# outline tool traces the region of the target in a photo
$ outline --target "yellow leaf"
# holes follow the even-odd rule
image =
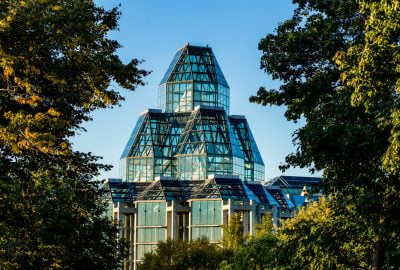
[[[57,111],[57,110],[53,108],[49,108],[47,112],[48,114],[55,117],[59,117],[61,114],[61,113]]]
[[[52,10],[57,11],[61,10],[63,8],[61,6],[57,5],[55,6],[54,7],[53,5]]]

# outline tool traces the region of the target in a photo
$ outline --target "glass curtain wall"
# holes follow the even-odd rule
[[[242,178],[244,174],[244,163],[243,156],[238,143],[230,126],[225,113],[223,110],[209,109],[200,108],[193,112],[182,135],[178,148],[178,179],[183,180],[199,180],[206,179],[208,175],[212,174],[231,175],[237,175]]]
[[[205,200],[203,201],[192,201],[191,214],[191,239],[193,240],[198,239],[202,237],[207,237],[211,241],[220,241],[222,238],[222,200]]]
[[[228,114],[229,112],[229,87],[210,47],[201,47],[186,45],[177,52],[161,82],[159,88],[159,108],[166,112],[184,112],[191,111],[197,106],[201,105],[215,107],[223,107]]]
[[[239,146],[243,154],[244,158],[244,181],[264,181],[265,175],[265,170],[264,163],[260,154],[257,146],[246,119],[241,116],[230,116],[229,120],[233,128],[233,130],[239,142]]]
[[[138,260],[142,259],[145,253],[151,252],[157,247],[157,243],[161,241],[165,241],[167,236],[167,230],[166,207],[166,202],[140,202],[136,204],[138,209],[137,218],[137,256]]]
[[[153,181],[156,176],[174,176],[176,173],[175,163],[173,161],[180,136],[191,113],[169,114],[154,112],[149,112],[141,116],[137,124],[136,131],[132,133],[136,136],[129,141],[126,148],[129,149],[124,151],[124,156],[120,161],[120,173],[124,180],[136,182],[142,182]]]
[[[121,157],[120,168],[120,175],[125,180],[135,182],[145,182],[152,181],[158,176],[168,176],[184,180],[205,180],[210,174],[235,175],[246,181],[264,181],[264,164],[246,120],[244,117],[233,116],[227,117],[229,113],[229,87],[224,77],[211,48],[186,45],[177,52],[160,84],[159,93],[159,101],[161,110],[150,110],[140,116]]]

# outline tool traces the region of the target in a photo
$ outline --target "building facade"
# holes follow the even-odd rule
[[[276,224],[282,211],[290,217],[296,207],[284,194],[275,187],[264,187],[264,164],[245,116],[230,115],[230,89],[211,48],[194,46],[187,44],[177,51],[159,86],[159,108],[147,110],[140,115],[123,152],[120,159],[120,178],[106,180],[103,187],[109,191],[110,214],[120,227],[119,236],[128,240],[130,244],[130,252],[124,263],[124,269],[136,269],[144,254],[155,249],[157,243],[168,238],[189,241],[205,236],[212,242],[219,243],[223,236],[223,226],[227,224],[230,216],[236,213],[240,215],[244,226],[244,234],[254,234],[255,224],[266,212],[271,212]]]

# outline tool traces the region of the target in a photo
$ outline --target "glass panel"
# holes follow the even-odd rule
[[[192,224],[200,224],[200,202],[196,201],[195,201],[193,202],[192,203],[192,211],[191,215],[192,219]]]
[[[159,108],[168,112],[174,111],[178,112],[189,111],[193,109],[196,104],[200,104],[208,106],[214,106],[223,107],[228,114],[229,112],[229,87],[215,58],[210,47],[196,47],[188,45],[177,52],[166,72],[160,84],[159,93]],[[195,90],[194,101],[186,98],[184,102],[182,100],[185,91],[184,88],[188,89],[188,86],[179,88],[180,94],[171,98],[170,91],[173,91],[167,86],[178,83],[183,84],[182,81],[192,85],[191,89]],[[166,84],[165,88],[160,86]],[[177,88],[173,88],[175,92]]]

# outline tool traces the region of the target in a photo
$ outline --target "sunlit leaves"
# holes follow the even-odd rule
[[[357,219],[357,214],[354,210],[344,209],[339,213],[335,213],[333,204],[324,198],[317,202],[313,202],[308,206],[301,209],[295,217],[284,222],[283,227],[278,231],[277,236],[281,243],[281,248],[285,250],[281,258],[282,263],[289,267],[289,269],[297,268],[312,269],[366,269],[370,262],[369,253],[371,249],[370,243],[363,232],[364,226],[361,219]]]
[[[114,81],[123,88],[134,90],[148,72],[138,68],[140,61],[134,59],[125,65],[116,54],[119,43],[107,37],[108,32],[117,28],[119,13],[117,9],[108,10],[98,7],[90,0],[5,0],[0,3],[0,194],[0,269],[115,269],[121,261],[121,242],[117,243],[115,237],[116,231],[104,213],[103,205],[99,203],[100,192],[92,181],[102,169],[106,170],[111,167],[97,163],[100,157],[73,151],[70,139],[81,128],[82,123],[91,119],[90,113],[94,110],[117,105],[122,98],[120,93],[110,88],[110,82]]]
[[[399,145],[400,130],[399,120],[400,108],[400,5],[398,1],[359,1],[361,10],[367,17],[365,24],[365,37],[363,42],[357,45],[351,46],[347,51],[339,52],[335,59],[341,70],[341,80],[344,85],[353,89],[351,100],[353,106],[363,106],[367,112],[375,115],[380,128],[385,128],[389,126],[391,129],[390,143],[385,154],[382,158],[384,168],[391,174],[400,174],[400,143]]]
[[[238,215],[237,213],[232,215],[229,219],[228,224],[225,225],[223,229],[223,246],[228,249],[236,251],[240,249],[240,247],[244,244],[245,240],[245,236],[243,234],[244,228],[243,223],[239,214]]]
[[[269,34],[259,42],[259,48],[263,53],[261,60],[261,68],[274,78],[282,81],[279,89],[269,89],[262,87],[250,100],[259,104],[285,106],[285,117],[293,122],[304,118],[305,125],[293,133],[296,150],[285,158],[286,163],[280,168],[286,169],[291,166],[308,167],[310,171],[323,170],[324,174],[323,188],[326,193],[335,195],[334,206],[334,217],[343,218],[343,227],[347,218],[349,224],[357,225],[351,218],[340,214],[341,209],[352,206],[358,221],[365,225],[354,235],[362,235],[369,241],[376,244],[375,254],[380,258],[371,262],[377,270],[382,266],[384,260],[398,255],[394,248],[399,242],[400,219],[396,213],[400,207],[400,176],[399,91],[399,1],[331,1],[295,0],[300,5],[295,11],[293,17],[281,23],[273,34]],[[313,226],[304,226],[303,234],[314,233],[315,239],[328,233],[317,224],[326,222],[321,220]],[[358,239],[349,239],[346,245],[351,246]],[[340,233],[333,226],[330,233]],[[329,242],[320,242],[329,248]],[[321,250],[315,250],[316,254],[323,254]],[[304,253],[304,258],[313,257]],[[326,215],[328,226],[330,218]]]

